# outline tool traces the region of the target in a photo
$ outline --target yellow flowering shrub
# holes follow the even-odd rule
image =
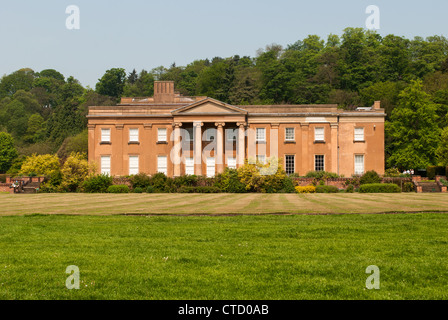
[[[312,186],[296,186],[295,189],[297,193],[315,193],[316,191],[316,187]]]

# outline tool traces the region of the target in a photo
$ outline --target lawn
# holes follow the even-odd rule
[[[443,194],[439,193],[430,194],[426,193],[378,194],[300,194],[184,194],[75,194],[56,194],[14,195],[0,194],[0,215],[47,214],[103,215],[124,214],[192,214],[216,215],[225,214],[317,214],[340,213],[378,213],[401,212],[448,212],[448,193]]]
[[[251,215],[229,216],[128,216],[113,215],[105,216],[36,215],[0,217],[0,299],[448,299],[448,213],[420,213],[416,214],[362,215]],[[67,275],[65,271],[70,264],[80,268],[81,289],[69,291],[65,286]],[[368,276],[365,271],[369,265],[377,265],[380,269],[380,290],[366,290],[365,283]]]

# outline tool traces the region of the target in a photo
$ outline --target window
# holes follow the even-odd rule
[[[259,142],[264,142],[266,141],[265,128],[256,128],[256,141]]]
[[[138,142],[139,140],[139,130],[136,128],[131,129],[133,128],[129,129],[129,141],[132,142]]]
[[[158,156],[157,165],[157,172],[161,173],[165,173],[163,174],[167,175],[167,156]]]
[[[206,141],[210,141],[215,140],[216,134],[216,129],[211,128],[207,128],[209,129],[206,129]]]
[[[236,169],[236,158],[234,157],[228,157],[227,162],[227,167],[231,169]]]
[[[261,163],[262,164],[266,164],[266,156],[264,155],[257,155],[257,162]]]
[[[293,155],[286,155],[285,158],[285,173],[289,175],[294,173],[295,171],[295,156]]]
[[[207,157],[206,164],[206,173],[207,177],[214,177],[215,175],[215,158],[211,157]]]
[[[226,135],[227,135],[226,139],[227,141],[232,142],[233,140],[233,142],[237,140],[238,133],[237,129],[226,129]]]
[[[158,142],[167,142],[167,129],[165,128],[159,128],[158,131]]]
[[[193,140],[194,132],[193,128],[188,128],[184,130],[185,137],[185,141],[190,142],[194,141]]]
[[[194,158],[190,157],[189,158],[185,158],[185,174],[188,175],[194,175]]]
[[[135,175],[139,173],[139,156],[129,156],[129,175]]]
[[[325,141],[325,132],[323,127],[316,127],[315,130],[315,141],[317,141],[321,142]]]
[[[111,157],[109,156],[101,156],[101,174],[111,175]]]
[[[315,171],[323,171],[325,170],[324,155],[315,155]]]
[[[288,141],[294,141],[295,139],[295,129],[293,128],[286,128],[285,131],[285,140]]]
[[[355,174],[360,175],[364,174],[364,155],[355,155]]]
[[[364,141],[364,128],[355,128],[354,137],[354,141]]]
[[[101,142],[108,142],[112,141],[110,139],[110,129],[101,129]]]

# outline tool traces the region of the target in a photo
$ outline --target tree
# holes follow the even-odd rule
[[[12,136],[9,134],[4,132],[0,132],[0,173],[4,173],[8,171],[13,163],[13,162],[18,156],[17,150],[16,150]]]
[[[448,127],[446,127],[442,130],[441,135],[441,141],[439,145],[437,150],[437,154],[438,164],[444,166],[448,166]]]
[[[412,81],[410,86],[402,91],[399,96],[399,101],[397,106],[392,112],[390,121],[386,121],[386,136],[390,142],[386,150],[389,156],[387,160],[388,167],[397,167],[401,170],[406,169],[412,169],[425,168],[436,163],[436,152],[440,139],[440,130],[437,124],[438,117],[436,111],[438,106],[431,101],[431,97],[423,89],[422,81]]]
[[[113,68],[106,71],[103,76],[96,85],[96,91],[100,94],[110,96],[118,99],[122,95],[126,79],[126,71],[122,68]]]
[[[34,154],[34,155],[27,157],[23,163],[21,169],[19,173],[23,175],[29,175],[33,174],[47,176],[51,176],[60,171],[60,163],[59,158],[55,155],[48,154],[42,155],[38,155]]]
[[[74,192],[78,190],[78,189],[91,172],[92,169],[88,162],[86,158],[86,154],[78,153],[72,153],[67,159],[61,169],[62,179],[61,187],[65,190],[70,192]]]

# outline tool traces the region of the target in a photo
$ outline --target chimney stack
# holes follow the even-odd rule
[[[174,99],[175,95],[174,90],[174,81],[155,81],[154,84],[154,102],[157,103],[174,103]]]
[[[380,109],[381,107],[381,101],[375,101],[374,104],[373,109]]]

